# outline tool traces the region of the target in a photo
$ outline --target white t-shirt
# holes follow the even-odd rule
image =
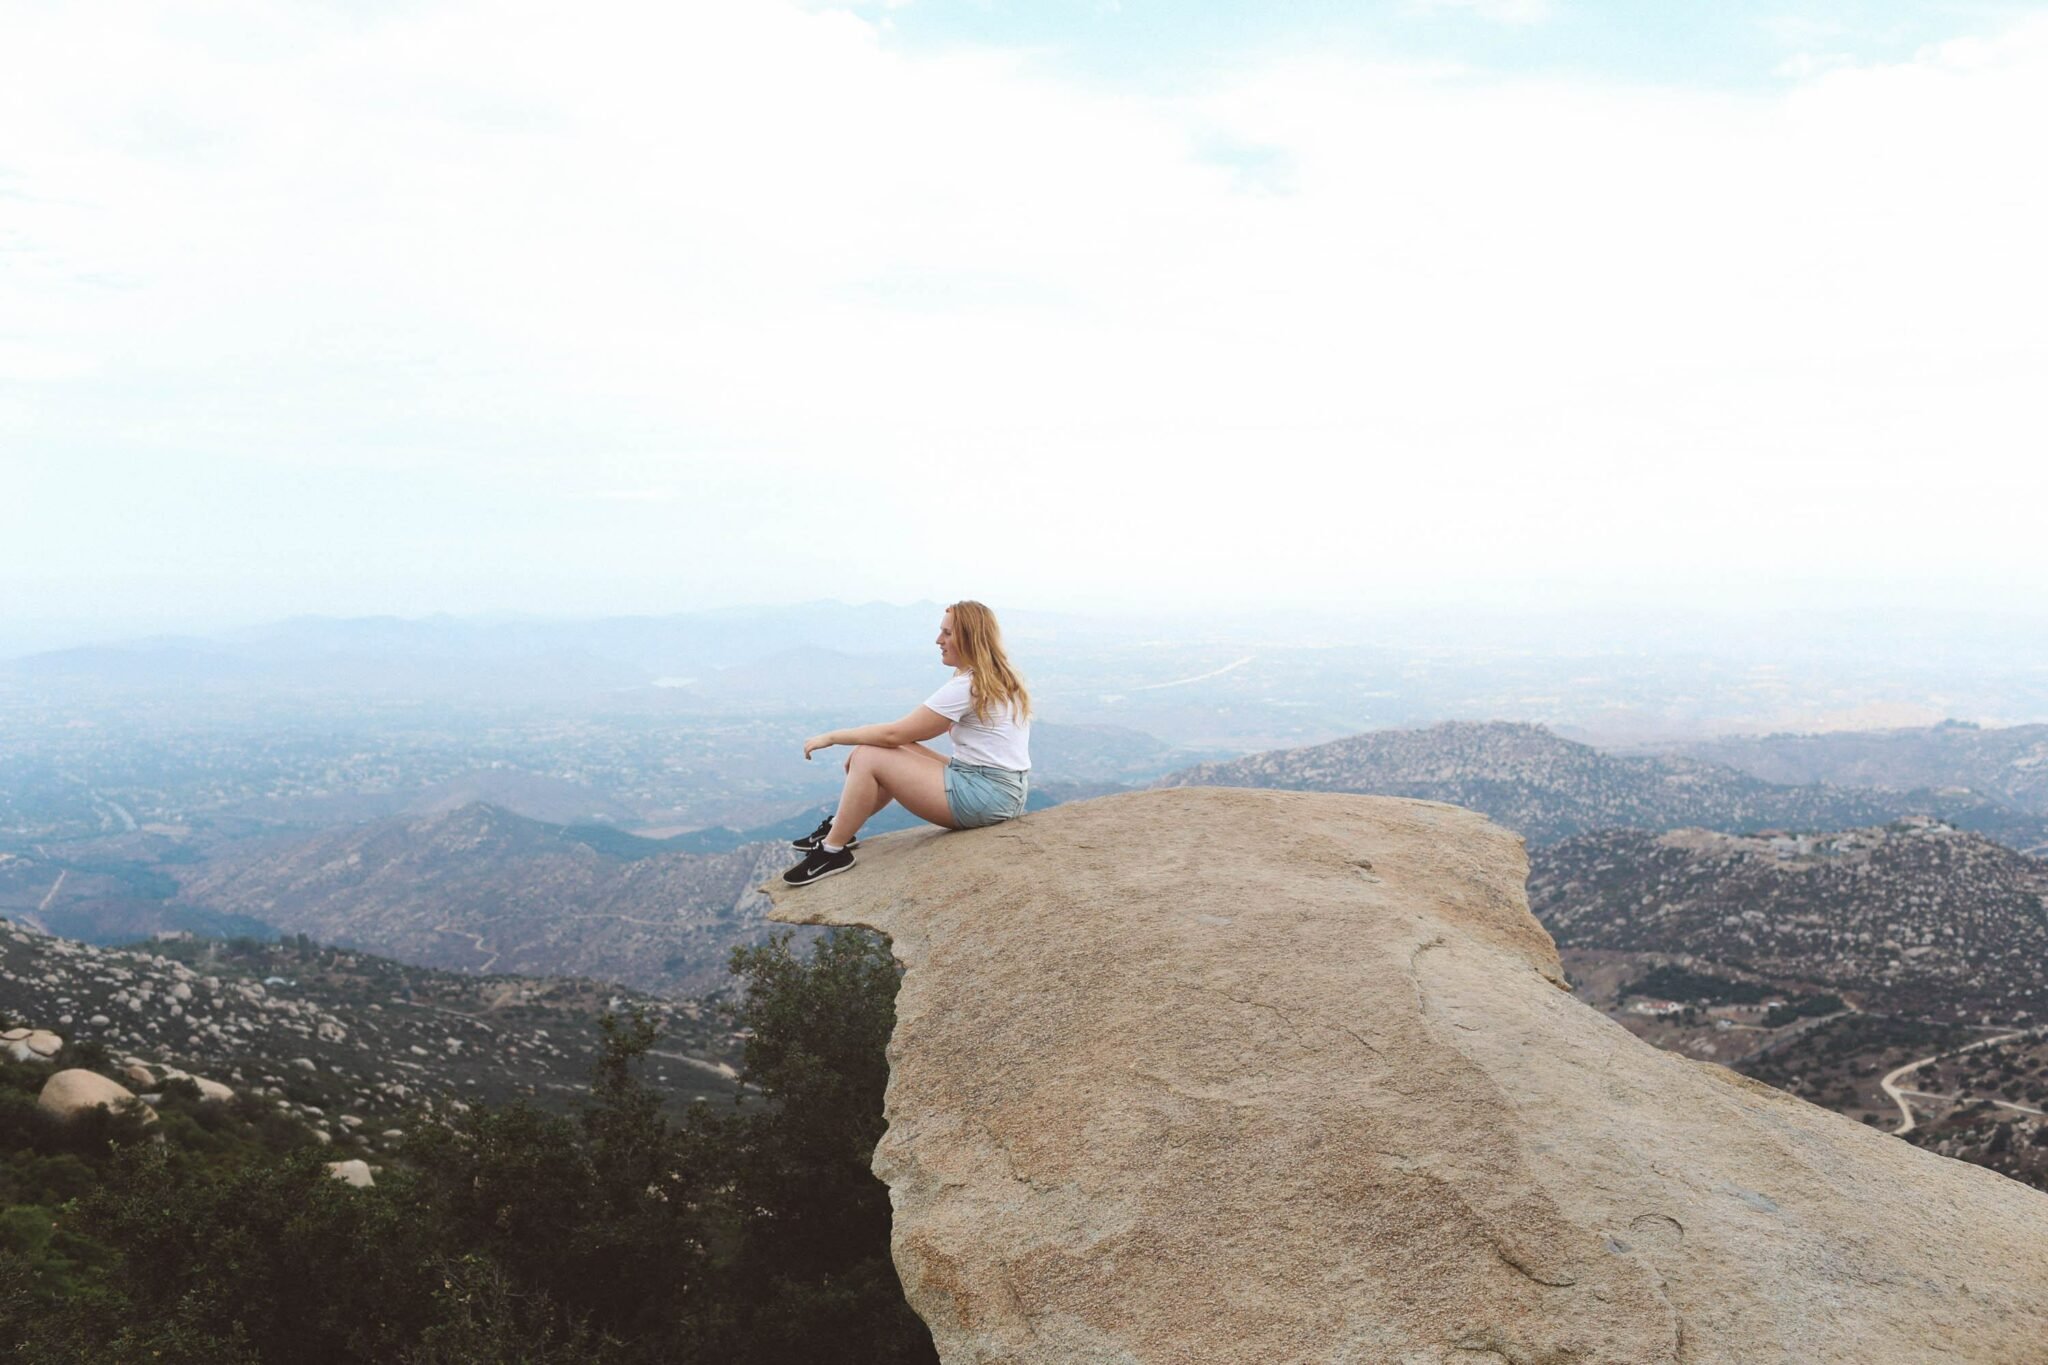
[[[986,723],[974,716],[970,673],[958,673],[926,700],[924,705],[953,722],[950,737],[955,758],[961,763],[1001,768],[1020,772],[1029,770],[1029,719],[1013,719],[1013,708],[1004,704],[992,708]]]

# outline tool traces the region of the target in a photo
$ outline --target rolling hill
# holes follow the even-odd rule
[[[1538,725],[1499,722],[1450,722],[1423,729],[1377,731],[1303,748],[1272,751],[1186,769],[1155,782],[1158,787],[1213,785],[1380,794],[1432,799],[1476,809],[1541,845],[1597,829],[1833,830],[1877,823],[1911,814],[1926,814],[2024,848],[2048,839],[2048,819],[2018,811],[1972,792],[1895,791],[1773,783],[1720,764],[1684,757],[1616,754],[1560,737]]]
[[[1662,833],[1622,830],[1583,834],[1531,852],[1530,906],[1563,948],[1682,954],[1853,992],[1864,1008],[1951,1021],[2023,1023],[2048,1017],[2048,863],[1930,820],[1912,819],[1878,827],[1807,837],[1740,837],[1697,830]]]
[[[470,971],[593,976],[667,994],[695,994],[721,986],[732,946],[762,939],[765,903],[752,889],[789,864],[787,845],[763,842],[706,854],[663,850],[652,841],[538,822],[481,802],[458,809],[340,829],[176,870],[180,904],[219,915],[236,915],[314,938],[423,964]]]
[[[1931,727],[1803,735],[1777,734],[1761,737],[1726,737],[1689,746],[1683,751],[1698,759],[1722,764],[1768,781],[1783,783],[1825,783],[1904,790],[1918,788],[1968,788],[2035,814],[2048,814],[2048,724],[1996,728],[1949,720]]]

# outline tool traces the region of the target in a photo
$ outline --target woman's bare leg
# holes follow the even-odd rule
[[[930,750],[859,745],[849,759],[840,804],[825,842],[842,847],[855,836],[862,824],[891,801],[898,801],[919,818],[946,828],[955,828],[943,787],[943,760]]]
[[[857,831],[895,799],[878,785],[872,808],[865,811],[847,809],[844,788],[840,805],[835,814],[835,824],[840,815],[849,815],[853,818],[851,828]],[[942,769],[949,761],[947,756],[915,743],[897,747],[895,751],[920,756]],[[845,769],[850,775],[855,757],[864,746],[854,746],[844,763]],[[943,797],[943,775],[941,781],[941,794]]]
[[[850,794],[852,790],[851,778],[843,788],[841,799],[834,816],[835,830],[840,821],[850,819],[852,828],[855,832],[895,799],[876,786],[874,794],[872,807],[864,810],[857,808],[849,809]],[[842,842],[827,835],[829,841],[836,843]]]

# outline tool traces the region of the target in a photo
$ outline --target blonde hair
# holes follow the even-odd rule
[[[970,689],[974,714],[985,724],[991,711],[1007,704],[1016,720],[1028,719],[1032,709],[1026,687],[1007,659],[994,613],[979,601],[961,600],[948,606],[955,651],[971,674]]]

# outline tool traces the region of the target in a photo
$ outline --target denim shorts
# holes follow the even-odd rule
[[[1002,822],[1023,813],[1028,789],[1028,773],[990,766],[955,763],[948,763],[943,772],[943,783],[949,809],[956,824],[962,828],[977,828]]]

